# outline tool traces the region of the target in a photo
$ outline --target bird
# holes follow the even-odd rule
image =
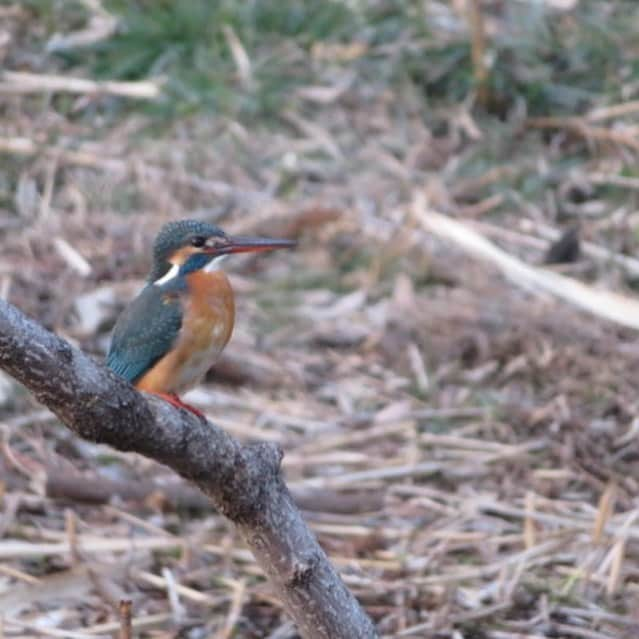
[[[222,260],[233,253],[260,252],[293,247],[297,243],[286,239],[230,236],[217,226],[200,220],[187,219],[169,222],[162,227],[154,242],[152,266],[143,289],[122,312],[115,324],[106,358],[107,367],[140,390],[159,396],[174,406],[190,411],[202,419],[204,413],[179,399],[181,394],[197,385],[222,352],[231,337],[235,319],[234,294],[228,277],[220,267]]]

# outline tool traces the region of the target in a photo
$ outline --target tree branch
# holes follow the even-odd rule
[[[345,586],[302,518],[280,474],[281,450],[272,444],[241,445],[220,428],[151,396],[143,395],[110,371],[24,315],[14,307],[0,300],[0,366],[24,385],[68,427],[83,438],[147,456],[167,466],[202,489],[211,499],[216,508],[233,522],[268,577],[303,637],[310,639],[372,639],[378,636],[371,621]]]

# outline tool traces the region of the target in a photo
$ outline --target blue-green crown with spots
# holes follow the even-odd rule
[[[171,266],[169,259],[179,249],[192,243],[193,239],[197,237],[209,238],[214,236],[225,237],[224,232],[218,227],[209,223],[190,219],[186,220],[173,221],[164,225],[155,239],[153,250],[153,265],[147,280],[151,282],[156,281],[167,273]]]

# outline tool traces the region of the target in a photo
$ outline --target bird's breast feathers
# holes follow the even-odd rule
[[[232,333],[235,313],[233,293],[226,275],[221,271],[210,272],[198,271],[187,276],[188,297],[184,309],[184,327],[187,333],[191,333],[196,344],[203,349],[213,345],[218,345],[221,350],[230,338]]]
[[[173,347],[161,360],[139,380],[136,386],[143,390],[180,393],[196,385],[219,356],[231,337],[235,314],[233,293],[226,275],[221,271],[208,272],[197,271],[186,276],[186,294],[181,296],[182,312],[182,325]]]

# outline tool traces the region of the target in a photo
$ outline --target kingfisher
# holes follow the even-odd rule
[[[228,278],[220,267],[221,261],[230,254],[265,251],[293,247],[296,242],[284,239],[229,236],[217,226],[198,220],[182,220],[167,223],[158,234],[153,247],[153,263],[144,288],[119,317],[115,325],[106,361],[108,367],[139,390],[158,395],[175,406],[186,409],[203,418],[201,411],[183,402],[178,395],[198,384],[221,353],[231,337],[235,316],[234,294]]]

